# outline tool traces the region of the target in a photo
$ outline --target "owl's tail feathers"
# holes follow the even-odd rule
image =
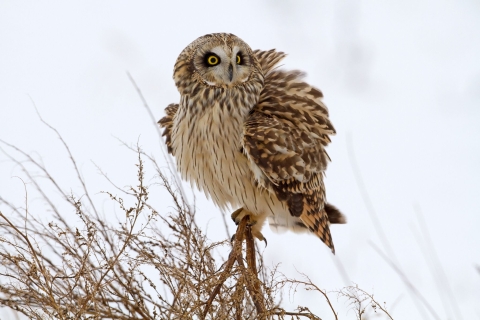
[[[323,210],[319,212],[314,213],[307,211],[309,210],[305,210],[300,216],[300,218],[307,228],[316,235],[331,249],[333,254],[335,254],[335,250],[329,226],[330,224],[326,211]]]
[[[346,216],[341,213],[339,209],[332,205],[328,203],[326,203],[324,209],[325,210],[328,217],[328,219],[331,224],[343,224],[347,223],[346,218]]]

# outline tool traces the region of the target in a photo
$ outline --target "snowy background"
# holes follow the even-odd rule
[[[0,2],[0,138],[40,158],[64,186],[76,191],[81,185],[74,181],[68,157],[56,136],[40,122],[33,106],[32,99],[43,118],[58,130],[69,145],[92,192],[101,205],[105,197],[97,192],[111,189],[92,161],[120,186],[135,183],[135,155],[122,146],[118,139],[134,145],[138,139],[144,150],[162,159],[157,132],[126,74],[130,72],[140,87],[157,119],[162,117],[164,107],[180,98],[172,79],[174,61],[184,47],[199,36],[214,32],[230,32],[240,37],[254,49],[276,49],[289,53],[283,68],[305,70],[308,74],[307,81],[321,89],[338,133],[327,150],[332,160],[327,172],[327,198],[348,216],[348,224],[331,227],[337,254],[334,258],[326,246],[314,237],[289,233],[277,235],[264,228],[269,244],[263,253],[268,266],[281,262],[281,269],[290,276],[297,276],[296,270],[306,273],[321,287],[328,291],[339,289],[347,283],[337,267],[342,264],[349,279],[392,308],[394,319],[434,319],[408,290],[400,278],[372,247],[371,242],[387,253],[387,245],[379,235],[372,218],[374,211],[404,273],[436,311],[441,319],[480,319],[480,274],[476,267],[480,261],[480,4],[476,1],[311,1],[211,1],[92,1]],[[19,203],[23,202],[23,184],[13,176],[22,175],[19,169],[0,152],[0,196]],[[226,237],[221,216],[212,203],[197,192],[198,224],[216,241]],[[287,297],[286,306],[309,305],[327,320],[332,316],[322,297],[299,292],[293,301]],[[344,301],[333,298],[341,320],[355,317]],[[13,315],[0,310],[0,319],[7,319]],[[433,249],[441,262],[432,264]],[[110,202],[104,202],[106,213],[114,207]],[[159,193],[157,202],[161,208],[163,194]],[[363,187],[359,187],[358,174],[363,177]]]

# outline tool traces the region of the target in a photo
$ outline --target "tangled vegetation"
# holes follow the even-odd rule
[[[374,300],[373,296],[355,286],[347,287],[335,293],[328,293],[313,283],[305,274],[300,280],[286,278],[277,267],[267,268],[253,241],[247,221],[242,221],[233,240],[211,242],[195,223],[195,211],[188,204],[176,179],[170,180],[161,170],[154,159],[139,148],[131,149],[137,153],[137,185],[124,189],[118,188],[123,197],[108,191],[104,192],[121,211],[124,218],[119,224],[113,224],[99,213],[66,143],[58,134],[67,151],[82,187],[83,196],[78,197],[62,188],[44,165],[16,147],[2,141],[4,154],[23,171],[24,177],[45,202],[52,217],[47,223],[30,213],[27,187],[25,187],[25,204],[19,207],[0,196],[0,305],[33,319],[301,319],[324,319],[302,306],[290,311],[282,309],[282,295],[285,289],[302,287],[307,290],[317,291],[332,311],[328,318],[339,319],[330,301],[330,295],[347,298],[358,319],[367,319],[369,313],[383,314],[387,320],[392,318],[384,307]],[[168,192],[173,205],[159,210],[151,206],[149,188],[145,183],[145,160],[153,165],[158,183]],[[60,205],[48,195],[45,185],[38,182],[39,177],[48,181],[50,186],[66,203],[69,210],[60,209]],[[226,258],[219,254],[221,247],[231,252]],[[32,165],[36,172],[40,171],[40,175],[33,174]]]

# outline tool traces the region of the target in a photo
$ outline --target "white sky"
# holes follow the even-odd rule
[[[171,77],[175,59],[184,47],[199,36],[213,32],[233,32],[255,49],[276,49],[289,53],[283,68],[305,70],[308,74],[308,81],[321,89],[338,133],[328,150],[332,161],[327,172],[327,198],[347,215],[349,224],[331,227],[338,257],[351,280],[390,306],[397,301],[393,311],[394,319],[428,319],[427,313],[419,313],[401,280],[370,246],[370,241],[383,248],[355,180],[349,155],[349,137],[368,193],[385,232],[405,273],[443,319],[480,319],[480,275],[474,268],[480,264],[480,37],[480,4],[476,1],[331,1],[237,1],[100,1],[0,2],[0,138],[30,153],[39,155],[66,188],[79,189],[77,181],[72,185],[72,168],[57,138],[38,121],[30,96],[43,117],[60,132],[69,145],[92,192],[107,213],[113,207],[97,192],[111,188],[98,173],[92,160],[120,185],[135,184],[135,156],[120,145],[117,138],[133,145],[139,138],[143,149],[161,158],[158,135],[125,73],[130,72],[141,88],[158,120],[165,106],[180,99]],[[284,273],[295,276],[295,268],[307,274],[321,287],[329,291],[341,288],[344,283],[326,246],[312,236],[271,233],[267,226],[264,233],[270,242],[264,253],[267,264],[281,263]],[[461,313],[442,303],[440,290],[422,251],[427,242],[414,238],[419,226],[415,205],[420,207],[431,237]],[[24,186],[14,177],[21,172],[0,152],[0,195],[22,203]],[[212,239],[224,239],[223,222],[213,204],[197,192],[198,221]],[[331,315],[321,297],[298,293],[291,306],[311,304],[327,320]],[[332,295],[341,319],[354,319],[346,304]],[[155,201],[161,206],[163,193]]]

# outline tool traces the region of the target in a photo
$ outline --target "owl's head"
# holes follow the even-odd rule
[[[179,56],[175,65],[174,74],[174,80],[180,92],[184,94],[184,90],[199,85],[211,87],[230,88],[247,84],[251,81],[263,81],[263,77],[260,66],[251,49],[245,42],[233,34],[221,33],[204,35],[197,39],[184,49]]]

